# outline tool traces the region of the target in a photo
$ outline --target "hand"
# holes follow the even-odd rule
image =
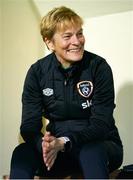
[[[64,140],[60,138],[57,138],[51,135],[50,132],[46,132],[43,138],[42,146],[43,154],[43,158],[44,162],[47,167],[48,170],[50,170],[54,163],[56,159],[57,155],[59,151],[63,150],[64,146]]]

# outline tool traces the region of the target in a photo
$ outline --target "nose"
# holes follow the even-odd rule
[[[73,35],[71,41],[71,43],[75,45],[79,45],[80,44],[80,40],[77,35]]]

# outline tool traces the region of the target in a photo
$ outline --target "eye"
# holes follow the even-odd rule
[[[82,31],[77,34],[78,37],[82,37],[83,36],[83,32]]]
[[[66,35],[62,37],[64,38],[63,39],[67,40],[70,39],[71,36],[70,35]]]
[[[65,33],[63,36],[64,41],[65,40],[69,40],[71,37],[72,36],[71,33]]]

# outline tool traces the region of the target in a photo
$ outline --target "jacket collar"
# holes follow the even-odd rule
[[[83,63],[83,59],[80,61],[76,62],[70,67],[66,69],[63,68],[61,64],[58,60],[55,54],[53,52],[53,56],[55,64],[55,65],[59,70],[59,71],[65,75],[68,75],[69,77],[72,76],[77,73],[81,71],[82,67],[81,69]]]

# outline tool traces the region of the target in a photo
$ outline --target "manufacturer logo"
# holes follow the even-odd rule
[[[78,83],[77,84],[77,88],[80,95],[86,98],[88,98],[92,93],[93,89],[93,85],[91,81],[82,81]]]
[[[54,95],[53,94],[53,89],[49,88],[45,88],[47,89],[43,89],[43,95],[48,96]]]

